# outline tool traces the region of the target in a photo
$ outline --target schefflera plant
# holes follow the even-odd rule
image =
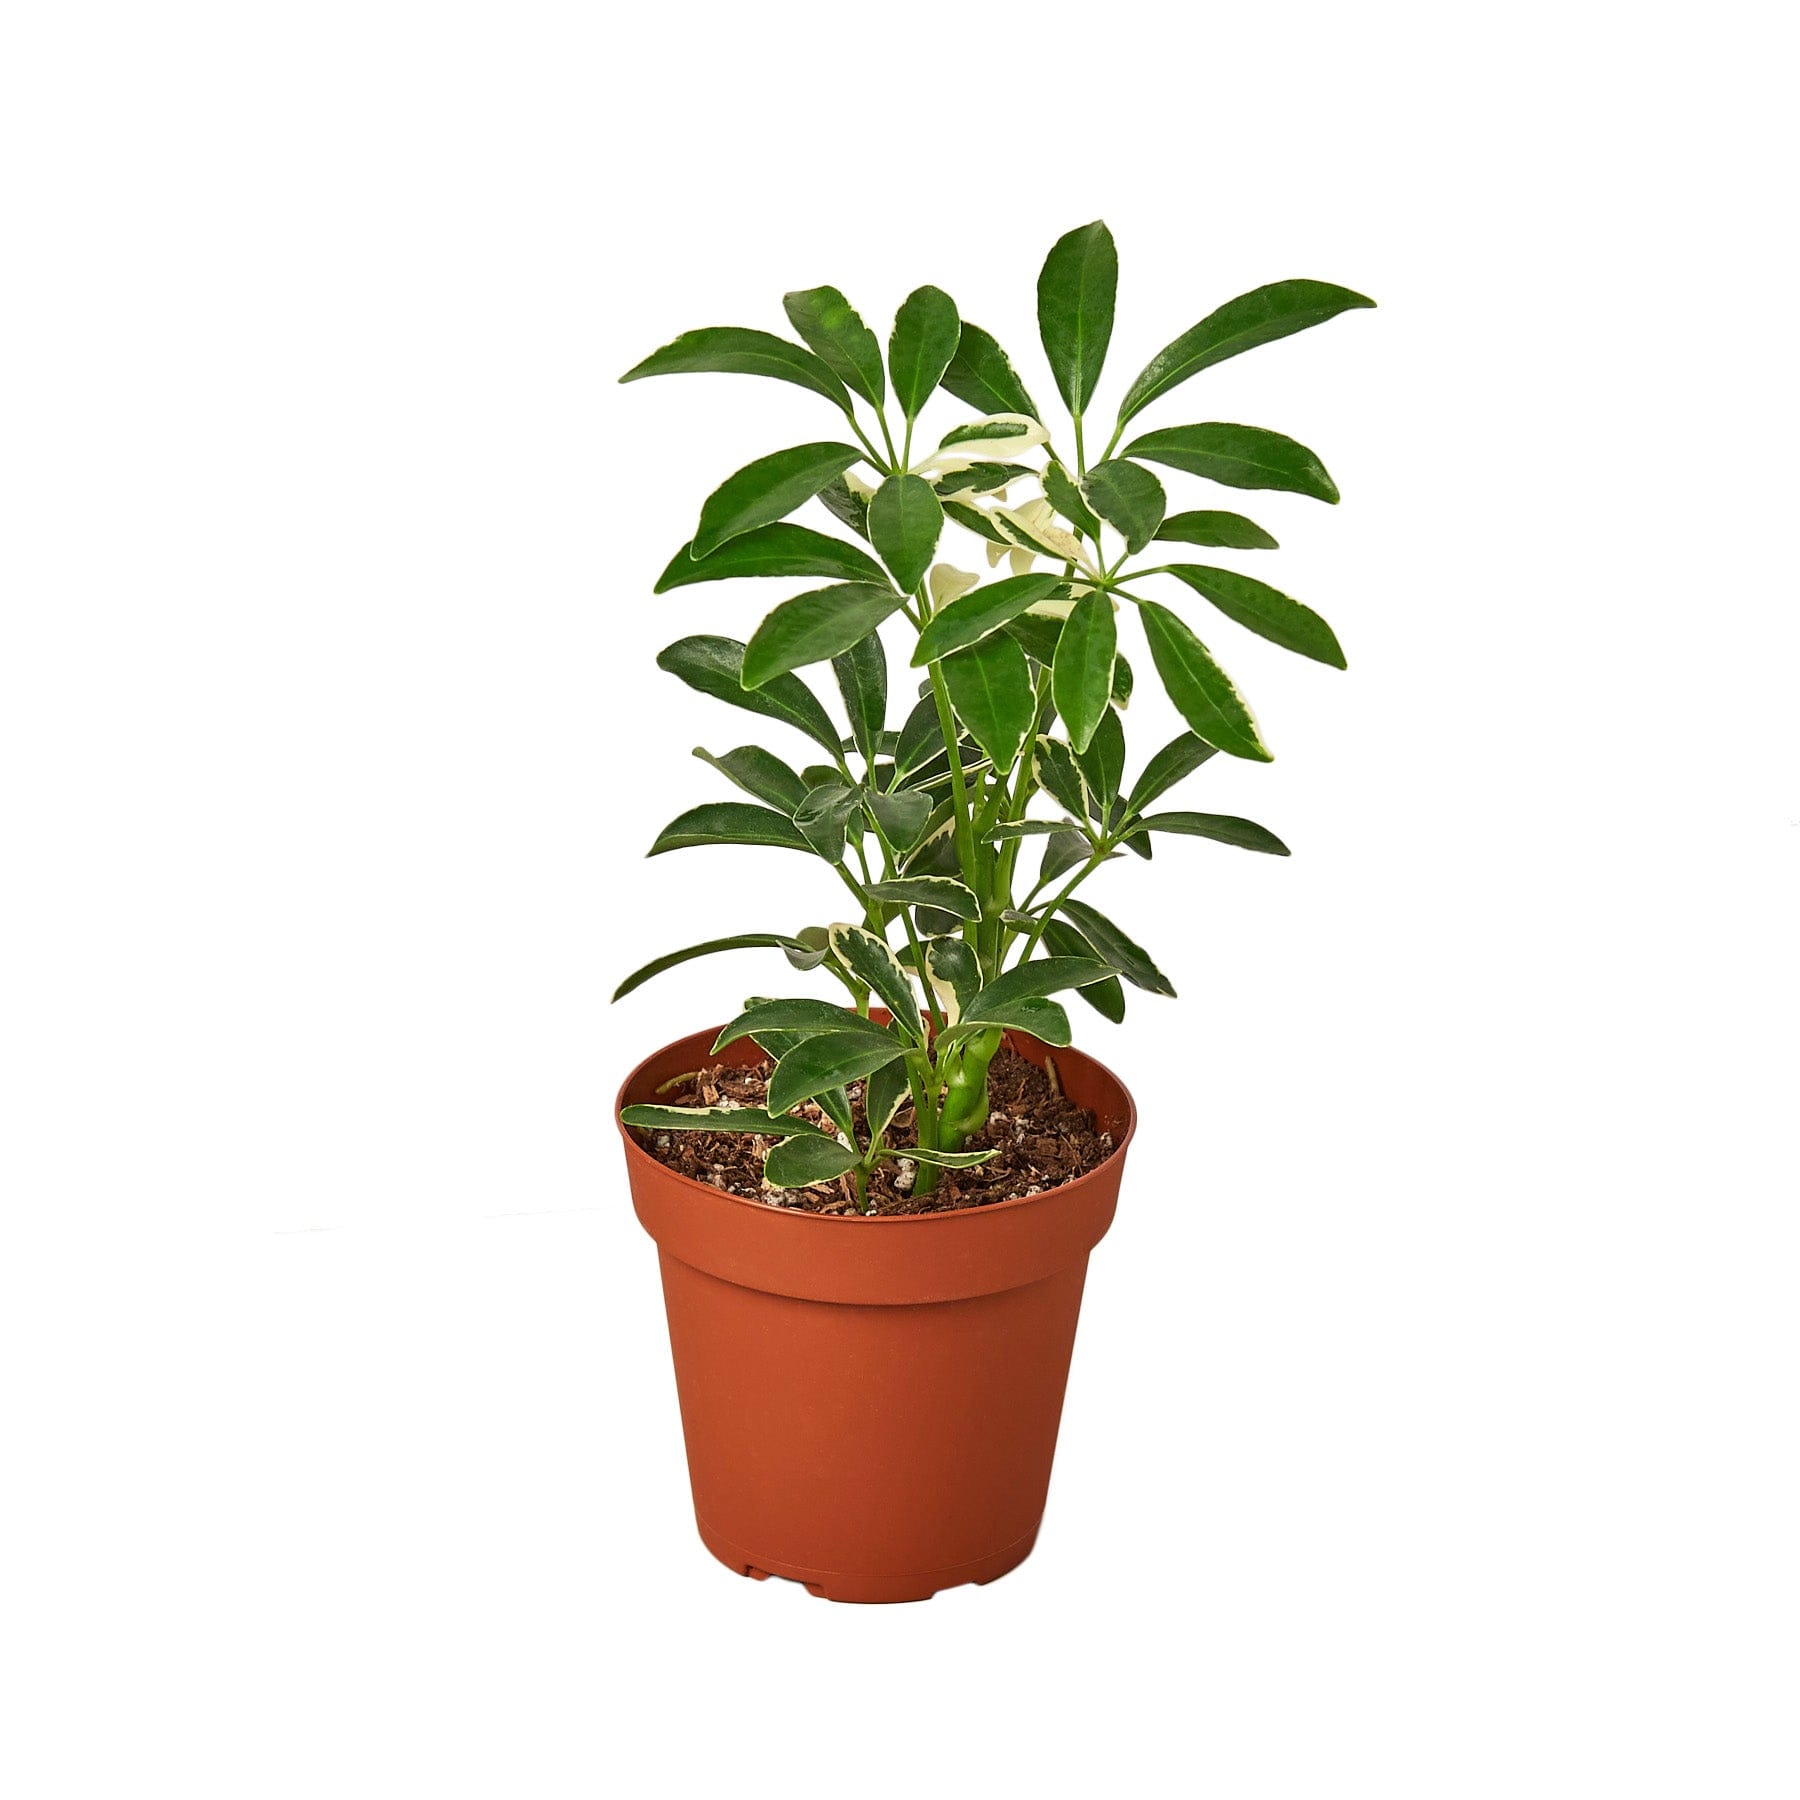
[[[835,287],[790,292],[783,306],[799,342],[753,328],[718,327],[686,332],[622,377],[727,371],[779,379],[809,390],[842,415],[839,434],[770,453],[729,476],[704,500],[693,536],[668,562],[657,593],[723,579],[789,577],[820,583],[773,607],[746,639],[687,635],[657,659],[690,688],[799,732],[815,754],[802,768],[757,745],[694,753],[752,799],[702,803],[669,823],[650,853],[713,843],[779,846],[820,858],[850,898],[853,918],[787,932],[748,931],[665,954],[625,979],[615,999],[675,964],[728,949],[778,947],[796,970],[824,969],[845,988],[848,1007],[816,997],[753,997],[718,1036],[715,1051],[748,1036],[774,1061],[765,1109],[631,1106],[624,1121],[640,1128],[748,1131],[772,1137],[765,1178],[776,1189],[851,1177],[859,1211],[877,1163],[905,1155],[928,1193],[942,1168],[983,1159],[964,1147],[986,1121],[988,1068],[1008,1028],[1067,1046],[1072,1026],[1056,995],[1073,990],[1111,1020],[1124,1017],[1124,984],[1170,996],[1175,989],[1147,951],[1075,891],[1124,850],[1148,862],[1158,834],[1195,836],[1254,852],[1288,854],[1276,835],[1245,818],[1154,807],[1217,752],[1257,762],[1272,758],[1249,705],[1206,643],[1160,593],[1196,595],[1231,622],[1300,655],[1342,669],[1340,641],[1317,611],[1257,578],[1190,557],[1193,550],[1260,551],[1278,547],[1265,529],[1234,510],[1170,510],[1161,468],[1237,490],[1277,490],[1335,504],[1339,491],[1313,451],[1273,429],[1217,421],[1138,428],[1138,416],[1216,363],[1374,302],[1346,288],[1311,280],[1280,281],[1230,300],[1166,345],[1128,385],[1101,455],[1089,460],[1091,410],[1113,329],[1118,267],[1112,234],[1098,221],[1063,235],[1045,260],[1036,290],[1041,340],[1069,426],[1062,444],[1001,346],[937,287],[919,287],[900,306],[886,349]],[[1136,611],[1155,671],[1188,729],[1151,755],[1128,787],[1123,715],[1135,675],[1118,642],[1121,603]],[[881,626],[904,620],[920,697],[894,726]],[[974,410],[923,449],[920,416],[940,392]],[[799,671],[827,665],[844,712],[843,730]],[[946,526],[965,532],[977,572],[947,560]],[[851,537],[790,518],[813,500]],[[893,1123],[910,1102],[917,1143],[896,1146]]]

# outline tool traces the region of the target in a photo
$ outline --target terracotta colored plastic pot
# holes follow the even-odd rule
[[[1065,1091],[1113,1134],[1117,1149],[1097,1170],[1042,1194],[961,1211],[884,1218],[810,1214],[726,1194],[658,1164],[621,1125],[636,1213],[658,1246],[697,1523],[705,1546],[739,1574],[797,1579],[816,1595],[844,1601],[916,1601],[958,1583],[994,1581],[1029,1555],[1042,1517],[1089,1253],[1110,1225],[1135,1114],[1129,1094],[1106,1068],[1073,1050],[1050,1051]],[[659,1050],[626,1078],[617,1106],[648,1101],[663,1081],[708,1064],[714,1032],[702,1032]],[[1034,1039],[1013,1037],[1014,1048],[1041,1064],[1047,1052]],[[724,1051],[723,1059],[753,1061],[759,1054],[747,1040]]]

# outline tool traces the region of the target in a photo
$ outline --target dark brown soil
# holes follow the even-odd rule
[[[916,1165],[887,1159],[871,1174],[868,1197],[876,1214],[900,1214],[972,1207],[1037,1193],[1084,1174],[1105,1160],[1115,1148],[1111,1134],[1097,1129],[1094,1114],[1069,1102],[1041,1068],[1004,1046],[990,1064],[990,1115],[983,1132],[963,1146],[969,1150],[994,1148],[995,1156],[971,1168],[940,1170],[936,1192],[916,1196]],[[803,1189],[768,1189],[762,1179],[763,1158],[775,1139],[744,1133],[638,1131],[635,1135],[653,1157],[674,1170],[728,1192],[793,1209],[829,1213],[855,1212],[850,1177]],[[656,1097],[659,1104],[712,1106],[729,1099],[747,1107],[764,1105],[770,1062],[743,1067],[715,1064]],[[903,1107],[886,1136],[898,1148],[916,1142],[911,1104]],[[814,1105],[798,1108],[799,1115],[834,1130]],[[848,1089],[860,1132],[862,1083]]]

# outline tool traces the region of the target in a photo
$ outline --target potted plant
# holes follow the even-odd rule
[[[1098,456],[1089,416],[1113,325],[1118,260],[1110,232],[1096,221],[1058,240],[1037,283],[1041,338],[1068,427],[1035,401],[999,344],[930,285],[904,300],[885,348],[836,288],[790,292],[783,305],[797,340],[739,327],[685,332],[622,378],[711,371],[757,374],[805,387],[839,415],[831,434],[757,459],[714,489],[655,591],[741,577],[805,578],[741,640],[682,636],[657,661],[685,684],[807,740],[804,766],[757,745],[694,752],[746,796],[694,805],[663,829],[650,853],[723,843],[780,846],[822,861],[835,919],[732,935],[663,955],[624,980],[618,999],[678,962],[742,948],[775,949],[840,992],[751,997],[718,1026],[658,1050],[625,1079],[618,1109],[636,1212],[658,1245],[699,1529],[712,1552],[742,1574],[783,1574],[832,1599],[901,1601],[1005,1573],[1029,1553],[1042,1512],[1088,1254],[1110,1223],[1133,1124],[1132,1100],[1113,1075],[1073,1049],[1066,994],[1120,1020],[1127,988],[1174,993],[1152,956],[1077,890],[1122,852],[1147,861],[1163,833],[1285,856],[1281,840],[1248,819],[1163,805],[1167,793],[1216,754],[1269,761],[1254,714],[1211,650],[1168,599],[1198,597],[1237,626],[1340,669],[1344,653],[1321,615],[1261,580],[1196,558],[1196,550],[1272,550],[1274,538],[1235,510],[1170,510],[1160,470],[1335,502],[1338,490],[1314,453],[1279,432],[1226,422],[1151,424],[1140,416],[1215,363],[1373,302],[1310,279],[1277,282],[1230,301],[1178,336],[1131,381]],[[1128,778],[1124,712],[1135,681],[1118,626],[1132,611],[1185,730]],[[894,703],[884,625],[920,682],[916,702]],[[941,394],[967,408],[926,448],[922,415]],[[839,727],[808,674],[828,668],[845,719]],[[813,500],[838,530],[793,520]]]

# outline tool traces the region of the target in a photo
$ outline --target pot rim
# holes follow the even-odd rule
[[[1116,1132],[1113,1148],[1099,1165],[1076,1177],[1035,1193],[980,1205],[904,1214],[827,1214],[770,1205],[764,1201],[724,1191],[680,1173],[648,1154],[621,1118],[628,1091],[651,1064],[684,1039],[701,1033],[684,1033],[643,1057],[624,1078],[614,1098],[613,1120],[625,1145],[627,1160],[636,1159],[668,1179],[706,1198],[750,1209],[763,1216],[799,1221],[814,1227],[878,1227],[915,1226],[1027,1208],[1068,1195],[1097,1177],[1126,1152],[1138,1126],[1135,1100],[1127,1084],[1109,1067],[1075,1046],[1046,1046],[1022,1032],[1007,1030],[1002,1041],[1015,1049],[1022,1043],[1037,1044],[1047,1057],[1060,1049],[1083,1058],[1117,1087],[1126,1106],[1123,1127]],[[724,1024],[706,1031],[714,1039]]]

